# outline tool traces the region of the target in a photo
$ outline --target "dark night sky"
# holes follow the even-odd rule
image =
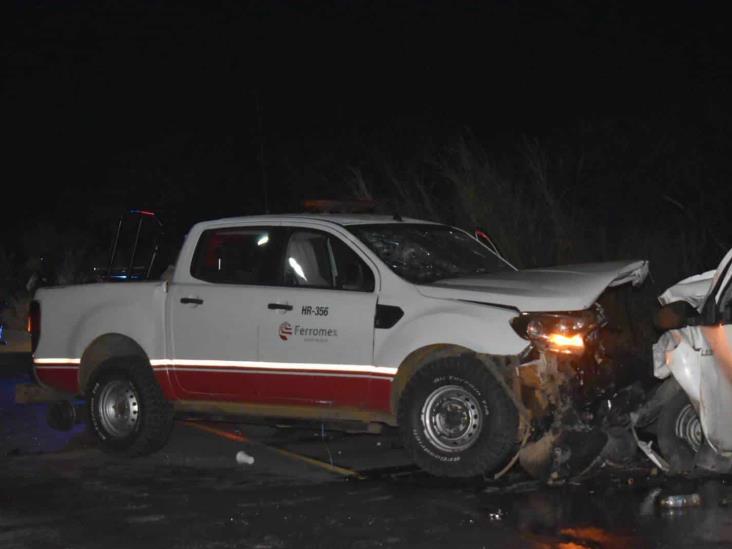
[[[21,197],[10,208],[4,204],[5,233],[48,214],[58,216],[58,202],[78,200],[79,192],[111,184],[113,167],[134,151],[150,149],[181,133],[208,147],[232,138],[241,151],[241,164],[256,168],[257,98],[263,108],[266,142],[279,144],[336,141],[343,135],[403,125],[438,135],[465,126],[486,142],[499,142],[504,135],[541,135],[574,120],[607,117],[670,116],[698,127],[729,119],[730,65],[726,19],[713,2],[502,1],[474,2],[198,2],[197,7],[174,3],[15,1],[2,15],[2,89],[0,115],[4,137],[2,175],[4,199],[12,187]]]

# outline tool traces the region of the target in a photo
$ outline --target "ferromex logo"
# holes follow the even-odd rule
[[[328,338],[333,337],[338,337],[338,329],[321,327],[316,328],[297,325],[293,326],[288,322],[284,322],[279,325],[278,334],[281,340],[286,341],[291,337],[301,337],[305,341],[327,341]]]
[[[291,336],[293,332],[292,327],[289,322],[283,322],[279,327],[279,336],[281,340],[286,341]]]

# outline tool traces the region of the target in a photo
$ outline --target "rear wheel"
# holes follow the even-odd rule
[[[398,414],[398,422],[405,448],[417,465],[436,476],[457,477],[472,477],[494,470],[505,463],[515,450],[518,428],[518,412],[505,390],[483,363],[470,355],[439,359],[421,368],[408,382],[400,398]]]
[[[173,424],[172,406],[166,401],[150,367],[145,361],[137,359],[114,359],[99,367],[90,384],[91,388],[88,401],[91,426],[101,448],[110,453],[132,456],[149,454],[161,448],[168,440]]]
[[[693,470],[695,456],[704,443],[704,437],[699,417],[684,391],[679,391],[665,404],[660,413],[657,425],[657,434],[659,446],[661,453],[671,467],[673,472],[681,473]]]

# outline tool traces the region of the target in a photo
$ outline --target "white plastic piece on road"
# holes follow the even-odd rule
[[[252,465],[255,461],[254,457],[250,455],[243,451],[239,451],[236,455],[236,463],[241,464]]]
[[[663,457],[662,457],[653,450],[651,446],[651,442],[644,442],[639,439],[635,428],[632,428],[632,433],[637,445],[643,452],[657,467],[665,472],[670,471],[670,466]]]

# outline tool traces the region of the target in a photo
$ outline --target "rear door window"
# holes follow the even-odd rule
[[[276,285],[281,281],[278,275],[277,254],[276,250],[278,231],[272,227],[238,227],[207,230],[202,234],[196,249],[191,267],[191,275],[198,279],[214,283],[258,285]]]

